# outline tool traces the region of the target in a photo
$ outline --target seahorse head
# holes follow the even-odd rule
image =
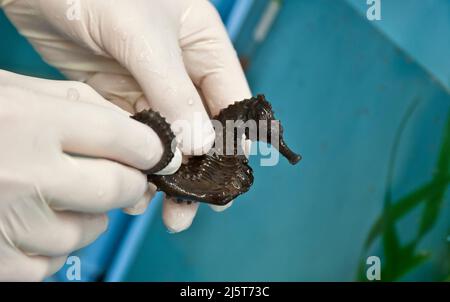
[[[249,108],[248,119],[254,119],[260,127],[259,128],[259,132],[263,131],[267,133],[258,133],[258,140],[264,141],[269,143],[278,142],[274,146],[278,148],[279,152],[288,159],[291,164],[296,164],[301,160],[301,156],[293,152],[287,145],[284,140],[283,135],[283,128],[280,122],[275,117],[275,115],[271,105],[266,99],[264,95],[258,95],[257,97],[250,100],[251,102],[248,107]],[[262,124],[267,126],[265,127],[261,127]]]

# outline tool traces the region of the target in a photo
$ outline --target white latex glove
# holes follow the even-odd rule
[[[22,76],[0,70],[0,281],[39,281],[57,271],[64,263],[66,255],[88,244],[97,238],[107,227],[106,212],[114,208],[131,207],[149,198],[146,176],[137,169],[150,169],[160,160],[163,150],[159,137],[148,127],[130,118],[128,113],[107,101],[86,84],[78,82],[44,80]]]
[[[177,136],[183,153],[187,155],[200,151],[207,152],[214,139],[213,127],[206,121],[202,127],[195,127],[195,121],[208,120],[208,115],[215,115],[230,104],[252,96],[233,47],[218,14],[213,6],[206,0],[46,0],[3,0],[4,11],[21,33],[29,40],[48,63],[56,67],[70,79],[86,82],[99,92],[102,96],[130,112],[138,111],[150,107],[164,115],[169,122],[186,121]],[[171,232],[178,232],[190,226],[197,210],[198,204],[177,204],[167,198],[163,208],[163,220]]]

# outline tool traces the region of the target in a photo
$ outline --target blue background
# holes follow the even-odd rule
[[[368,254],[384,257],[379,239],[366,253],[362,247],[372,225],[381,212],[387,187],[392,187],[392,197],[397,199],[427,182],[433,175],[450,107],[450,2],[445,0],[398,0],[382,1],[382,21],[367,21],[365,0],[332,1],[328,0],[287,0],[282,2],[281,10],[265,41],[259,44],[252,41],[252,35],[267,1],[215,1],[229,27],[234,26],[232,35],[239,53],[250,59],[248,78],[254,93],[264,92],[272,103],[285,128],[287,142],[305,158],[298,166],[292,167],[283,158],[277,167],[259,167],[259,158],[252,158],[255,175],[255,184],[251,191],[237,200],[232,208],[218,215],[202,205],[191,229],[173,236],[167,232],[160,217],[161,201],[154,202],[144,220],[113,213],[116,229],[108,232],[116,236],[104,236],[102,245],[81,252],[84,265],[95,266],[87,269],[95,273],[85,280],[96,279],[107,271],[112,280],[155,281],[226,281],[243,280],[296,281],[355,280],[359,264]],[[431,258],[404,276],[403,280],[441,280],[450,274],[450,196],[447,190],[436,224],[420,243],[419,249],[431,252]],[[0,68],[28,74],[57,78],[59,74],[41,62],[38,57],[2,18],[0,22],[2,37],[0,56]],[[422,208],[417,207],[397,223],[401,241],[406,242],[415,236]],[[393,144],[399,144],[392,182],[386,183]],[[400,137],[396,136],[402,120],[413,104],[417,104]],[[245,2],[251,9],[243,14],[235,8]],[[238,23],[236,15],[244,15]]]

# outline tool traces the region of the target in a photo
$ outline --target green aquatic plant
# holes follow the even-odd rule
[[[450,112],[447,118],[441,147],[433,174],[429,181],[397,200],[392,199],[392,189],[394,165],[401,136],[408,122],[420,102],[415,100],[405,114],[397,131],[395,142],[392,148],[387,177],[383,210],[380,216],[373,225],[364,244],[364,255],[378,238],[380,238],[384,255],[381,269],[383,281],[397,281],[429,259],[432,254],[427,251],[419,250],[418,245],[425,236],[433,227],[437,221],[450,184]],[[419,207],[422,206],[420,219],[415,237],[404,245],[400,241],[396,226],[397,222],[406,215]],[[361,262],[357,278],[362,281],[367,280],[365,274],[366,265],[365,260]],[[450,276],[444,279],[450,280]]]

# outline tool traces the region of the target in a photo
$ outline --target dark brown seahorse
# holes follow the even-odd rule
[[[294,165],[301,160],[301,156],[290,150],[283,139],[283,129],[279,123],[277,127],[272,127],[274,121],[276,121],[272,107],[262,94],[256,97],[237,102],[222,110],[214,119],[222,123],[223,129],[216,129],[216,143],[222,141],[221,146],[214,145],[212,150],[207,154],[190,158],[187,163],[182,165],[174,175],[162,176],[153,174],[166,166],[173,157],[174,135],[170,129],[170,126],[160,114],[151,110],[147,110],[136,114],[133,118],[148,125],[159,135],[164,147],[164,154],[157,166],[148,171],[144,171],[148,176],[148,180],[156,185],[159,191],[163,191],[169,196],[180,200],[195,201],[219,205],[225,205],[240,195],[248,191],[253,183],[253,172],[243,151],[241,145],[242,139],[236,134],[243,133],[247,139],[260,140],[270,143],[273,139],[277,139],[279,152]],[[250,137],[249,130],[244,123],[250,121],[255,121],[257,127],[257,137]],[[234,141],[231,155],[223,155],[227,139],[232,137]],[[226,126],[227,121],[236,122],[237,127],[233,128]]]

